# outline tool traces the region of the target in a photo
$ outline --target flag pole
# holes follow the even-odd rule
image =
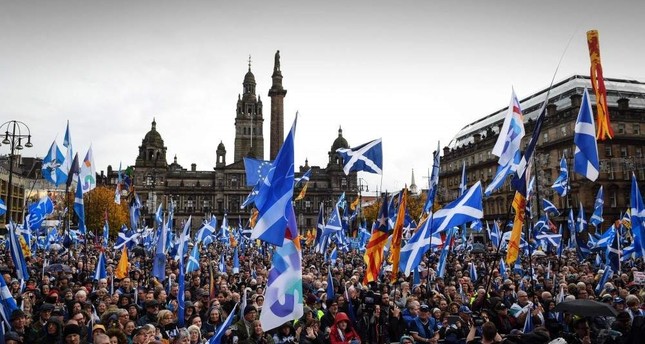
[[[487,295],[490,295],[489,289],[492,283],[492,279],[493,271],[498,264],[496,264],[497,258],[501,256],[500,253],[501,246],[503,234],[507,224],[510,219],[511,212],[512,206],[512,202],[507,208],[507,212],[504,221],[503,225],[500,230],[498,240],[498,244],[495,252],[494,253],[494,260],[491,265],[487,280],[488,280],[486,284],[486,289]]]

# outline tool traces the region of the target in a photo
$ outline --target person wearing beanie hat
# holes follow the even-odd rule
[[[234,335],[238,337],[238,342],[244,342],[250,338],[253,333],[254,329],[253,323],[257,316],[257,311],[255,307],[251,305],[247,305],[243,311],[243,317],[234,324],[232,328],[235,333]]]
[[[79,344],[81,341],[81,328],[79,325],[75,324],[69,324],[64,327],[63,334],[63,338],[66,344]]]
[[[13,331],[8,331],[4,336],[5,344],[23,344],[23,341],[19,334]]]

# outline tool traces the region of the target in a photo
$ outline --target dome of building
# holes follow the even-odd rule
[[[350,148],[348,143],[346,139],[342,136],[342,128],[339,128],[338,132],[338,136],[333,143],[331,148],[331,152],[335,152],[339,148]]]
[[[148,145],[152,146],[163,147],[164,143],[164,142],[159,132],[156,131],[156,121],[157,120],[153,119],[151,129],[145,136],[143,140],[143,145],[146,146]]]
[[[251,71],[249,67],[249,70],[245,75],[243,83],[246,84],[256,84],[255,78],[253,73]]]
[[[222,141],[221,140],[217,147],[217,150],[225,150],[225,147]]]

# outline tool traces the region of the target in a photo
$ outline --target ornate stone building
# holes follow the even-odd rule
[[[611,123],[615,134],[613,139],[598,143],[601,172],[595,183],[573,172],[573,152],[575,147],[573,141],[575,123],[581,103],[584,88],[588,89],[594,112],[596,111],[594,94],[589,77],[575,75],[554,85],[550,91],[547,112],[536,151],[533,174],[537,175],[533,203],[533,215],[537,216],[537,201],[543,198],[549,199],[562,210],[573,208],[577,217],[579,201],[583,204],[588,220],[593,210],[595,196],[600,186],[604,186],[604,222],[602,228],[606,228],[629,207],[630,195],[630,176],[633,171],[642,185],[645,178],[645,160],[642,155],[645,144],[645,83],[633,80],[605,79]],[[497,157],[491,154],[506,113],[506,107],[464,127],[455,137],[448,147],[444,147],[441,161],[439,201],[446,202],[456,199],[463,165],[465,161],[468,186],[480,179],[485,187],[492,181],[497,167]],[[486,220],[505,219],[512,201],[513,194],[508,179],[503,187],[489,197],[484,197],[484,212]],[[530,139],[536,118],[547,93],[546,89],[521,100],[525,123],[526,135],[522,141],[525,146]],[[571,188],[569,197],[561,197],[550,188],[559,173],[559,161],[564,154],[567,158]],[[566,220],[562,216],[559,221]]]
[[[209,218],[211,214],[216,215],[221,222],[222,215],[227,214],[230,226],[236,226],[240,220],[245,224],[251,213],[251,209],[239,209],[251,190],[247,185],[243,157],[252,157],[264,160],[263,109],[262,102],[256,92],[256,81],[249,62],[249,68],[243,80],[243,93],[238,97],[235,115],[235,136],[233,161],[228,164],[226,159],[227,151],[223,142],[219,143],[216,149],[216,159],[213,170],[199,171],[193,163],[190,168],[185,168],[178,163],[177,156],[169,165],[166,154],[167,149],[154,119],[150,130],[143,138],[134,166],[134,187],[144,207],[143,211],[146,224],[151,225],[156,208],[163,203],[166,210],[170,198],[176,202],[175,227],[189,216],[193,216],[192,227],[197,228],[203,219]],[[311,167],[312,173],[306,197],[302,200],[294,202],[300,231],[315,227],[320,203],[329,210],[341,193],[345,191],[348,201],[354,200],[358,193],[357,178],[355,171],[346,177],[342,170],[341,159],[335,152],[336,148],[349,147],[339,128],[338,137],[334,140],[328,156],[328,162],[325,167],[309,166],[308,161],[296,171],[296,176],[302,175]],[[272,79],[272,86],[268,94],[271,99],[270,156],[274,158],[283,142],[284,137],[284,99],[287,92],[282,85],[279,51],[276,55]],[[116,172],[108,166],[108,184],[116,184]],[[294,199],[301,189],[295,189]]]

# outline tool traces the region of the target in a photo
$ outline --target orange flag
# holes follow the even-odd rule
[[[114,272],[116,278],[121,279],[125,278],[128,274],[128,263],[129,265],[127,248],[128,247],[124,246],[120,259],[116,268]]]
[[[526,198],[520,191],[516,191],[512,206],[515,212],[515,217],[513,223],[513,227],[508,244],[506,260],[506,264],[510,266],[514,265],[519,255],[521,236],[525,216],[526,202]]]
[[[390,246],[391,250],[392,268],[391,281],[393,282],[398,279],[399,265],[401,246],[402,237],[406,211],[407,205],[407,188],[403,188],[403,192],[399,206],[396,220],[393,231],[391,244]]]
[[[607,138],[612,139],[614,134],[611,126],[607,102],[606,88],[605,87],[601,62],[598,35],[598,31],[594,30],[587,31],[587,41],[591,63],[590,70],[591,85],[596,97],[597,117],[596,122],[598,126],[596,135],[597,140],[602,141]]]

